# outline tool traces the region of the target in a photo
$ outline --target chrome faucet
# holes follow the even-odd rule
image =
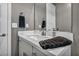
[[[46,33],[46,28],[43,28],[42,31],[42,35],[44,35],[45,37]]]

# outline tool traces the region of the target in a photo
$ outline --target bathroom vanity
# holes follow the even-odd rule
[[[40,31],[36,30],[34,31],[18,31],[19,41],[19,55],[22,56],[70,56],[71,54],[71,45],[66,46],[62,47],[55,48],[51,49],[47,49],[47,50],[44,49],[40,46],[39,41],[44,40],[51,38],[53,37],[46,35],[47,36],[42,36]],[[56,36],[54,37],[58,36],[62,36],[67,38],[73,42],[73,34],[68,32],[64,32],[56,31]]]

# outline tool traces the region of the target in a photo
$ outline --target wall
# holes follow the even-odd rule
[[[66,31],[71,32],[71,4],[67,3],[57,3],[56,6],[56,21],[57,25],[56,23],[57,28],[61,31]]]
[[[72,31],[74,35],[74,41],[72,47],[72,55],[75,56],[79,56],[79,4],[78,3],[74,4],[76,3],[72,4],[72,16],[73,22],[72,20],[73,26],[72,24],[73,28],[72,26]]]
[[[11,10],[12,12],[12,17],[11,15],[12,21],[12,23],[18,23],[19,18],[19,14],[20,12],[24,12],[26,24],[27,22],[29,25],[29,29],[32,30],[34,29],[34,6],[33,5],[35,4],[31,3],[32,4],[28,3],[24,4],[26,3],[13,3],[12,6]],[[12,35],[11,33],[12,37],[12,55],[18,55],[18,45],[17,47],[18,43],[18,30],[27,30],[24,28],[25,29],[17,28],[12,28]]]
[[[8,3],[8,56],[11,56],[11,3]]]

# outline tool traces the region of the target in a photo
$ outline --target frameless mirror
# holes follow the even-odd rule
[[[45,25],[46,21],[46,3],[35,3],[34,7],[35,5],[35,28],[36,30],[40,30],[40,29],[45,27],[46,29],[46,23]]]
[[[71,32],[71,3],[58,3],[54,4],[56,5],[56,25],[60,32],[61,31]]]
[[[19,30],[34,30],[34,3],[12,3],[12,23],[17,23],[18,24],[18,28]],[[21,23],[21,22],[24,22],[23,20],[21,20],[21,18],[23,18],[24,19],[25,18],[25,26],[22,27],[19,27],[19,25],[24,24],[24,23]],[[23,13],[23,17],[21,17],[21,18],[19,17],[21,12]],[[20,19],[20,22],[19,19]],[[20,23],[20,24],[19,24]]]
[[[55,8],[56,8],[54,4],[48,3],[13,3],[12,6],[12,23],[17,23],[20,31],[20,29],[23,30],[28,30],[26,29],[31,30],[39,30],[43,28],[48,29],[56,28],[55,24],[56,26],[55,22],[56,23],[55,19],[56,21],[55,14]],[[22,18],[26,20],[24,21],[23,20],[21,21],[18,19],[20,18],[21,19]],[[21,12],[23,15],[22,17],[19,17],[20,15]],[[21,27],[22,24],[26,26]],[[23,23],[25,22],[25,24]]]

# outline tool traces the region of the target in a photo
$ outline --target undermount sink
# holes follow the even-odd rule
[[[26,36],[30,38],[35,41],[39,41],[49,39],[53,37],[49,36],[44,35],[46,36],[40,34],[42,33],[39,31],[24,31],[20,32],[22,31],[18,32],[18,34],[20,34],[24,36]]]
[[[47,36],[37,35],[29,35],[29,38],[34,39],[32,40],[39,41],[44,40],[52,38],[51,36]]]
[[[25,31],[21,33],[20,31],[20,33],[23,35],[32,35],[30,36],[34,35],[38,35],[42,34],[38,31],[27,31],[25,32]]]

